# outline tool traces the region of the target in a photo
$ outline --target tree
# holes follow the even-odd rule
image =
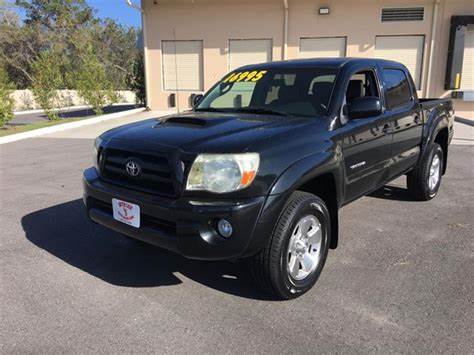
[[[126,89],[127,85],[127,77],[132,70],[135,57],[139,50],[136,45],[138,35],[135,28],[127,28],[110,19],[106,19],[94,32],[93,40],[95,49],[98,56],[104,64],[106,70],[116,89]]]
[[[80,70],[71,77],[69,77],[73,87],[77,89],[78,93],[88,105],[91,105],[95,113],[98,115],[102,114],[102,108],[107,105],[118,101],[118,98],[114,90],[113,85],[106,72],[104,64],[102,63],[94,52],[91,46],[88,46],[81,56],[81,63]]]
[[[57,91],[64,87],[64,82],[61,70],[61,61],[59,60],[60,56],[52,50],[41,53],[37,61],[32,64],[32,89],[35,99],[47,115],[48,119],[53,120],[60,119],[54,109],[61,108],[61,99]]]
[[[13,99],[10,97],[12,86],[8,79],[5,71],[3,65],[0,65],[0,127],[2,127],[13,118]]]
[[[132,71],[128,78],[128,85],[131,90],[135,92],[136,100],[137,104],[146,106],[146,88],[145,83],[144,62],[143,53],[139,52],[135,57],[133,65]]]
[[[131,73],[135,56],[139,49],[137,48],[138,32],[136,28],[123,26],[111,19],[101,20],[96,17],[94,9],[88,5],[85,0],[16,0],[13,5],[13,0],[7,2],[0,0],[0,61],[4,61],[7,73],[18,89],[30,88],[33,84],[33,64],[39,59],[42,52],[54,51],[62,59],[60,68],[63,78],[68,73],[74,73],[80,70],[81,63],[78,59],[82,54],[86,45],[92,47],[94,53],[102,64],[115,90],[127,89],[127,77]],[[23,13],[22,20],[15,12],[18,8]]]
[[[9,15],[0,16],[0,58],[7,64],[7,71],[19,88],[26,88],[32,86],[32,64],[38,59],[41,52],[50,50],[54,47],[57,52],[68,58],[75,58],[74,47],[70,41],[75,31],[89,27],[100,21],[94,17],[94,10],[83,0],[16,0],[16,8],[24,10],[25,17],[21,25],[18,16],[12,16],[12,6],[2,5],[1,12]]]

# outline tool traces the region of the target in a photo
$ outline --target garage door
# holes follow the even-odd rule
[[[229,70],[233,70],[244,65],[268,62],[272,60],[272,39],[255,39],[251,40],[229,40]]]
[[[335,38],[301,38],[300,43],[300,58],[310,58],[333,57],[345,57],[346,53],[346,37],[337,37]]]
[[[468,26],[466,33],[465,42],[463,62],[462,70],[461,85],[461,90],[468,91],[474,90],[474,26]]]
[[[424,36],[420,35],[416,35],[412,36],[376,36],[375,55],[378,58],[398,61],[405,65],[410,72],[415,82],[417,89],[420,89],[421,83],[422,64],[423,58]]]
[[[202,56],[203,48],[202,41],[162,41],[162,54],[163,76],[163,86],[165,90],[198,91],[202,91]]]

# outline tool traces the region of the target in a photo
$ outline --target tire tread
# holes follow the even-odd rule
[[[254,280],[261,289],[266,292],[275,295],[281,295],[283,290],[279,290],[276,281],[278,273],[279,248],[275,246],[281,245],[284,240],[286,232],[298,208],[305,200],[318,198],[324,205],[324,202],[314,195],[303,191],[295,191],[290,196],[281,212],[274,229],[264,248],[250,260],[250,271]]]

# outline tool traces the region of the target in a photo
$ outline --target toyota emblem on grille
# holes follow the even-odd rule
[[[135,177],[139,176],[141,172],[141,168],[139,164],[132,160],[131,160],[126,163],[126,170],[129,175],[133,177]]]

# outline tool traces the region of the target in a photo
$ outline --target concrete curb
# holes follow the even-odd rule
[[[142,107],[142,108],[133,109],[99,116],[68,123],[60,124],[48,127],[41,128],[34,130],[10,135],[2,137],[0,137],[0,145],[16,141],[39,136],[46,134],[57,132],[65,130],[89,125],[98,123],[109,120],[124,117],[133,114],[144,112],[146,109]]]
[[[52,111],[61,112],[67,112],[70,110],[76,110],[89,109],[93,107],[89,105],[79,105],[77,106],[71,106],[53,109]],[[32,109],[34,110],[19,111],[15,111],[12,113],[16,116],[19,116],[27,114],[42,113],[45,111],[42,109]],[[119,106],[130,105],[134,105],[134,103],[130,103],[125,102],[121,103],[116,103],[109,106]]]
[[[474,126],[474,120],[467,119],[456,116],[455,119],[455,121],[471,126]]]

